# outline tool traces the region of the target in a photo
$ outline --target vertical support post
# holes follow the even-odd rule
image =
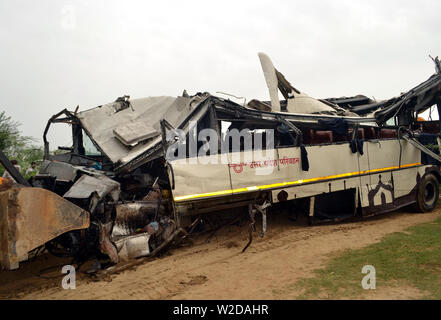
[[[438,99],[437,104],[437,108],[439,120],[438,120],[440,128],[439,127],[440,131],[439,133],[440,133],[441,136],[441,99]]]
[[[80,125],[76,123],[73,123],[72,126],[73,147],[73,153],[83,155],[85,154],[85,150],[83,144],[83,140],[82,129]]]
[[[263,210],[262,213],[262,228],[261,237],[263,238],[266,232],[267,228],[267,221],[266,210]]]
[[[250,221],[249,228],[249,240],[246,246],[242,249],[242,253],[244,253],[248,247],[249,247],[252,242],[253,239],[252,234],[255,230],[255,222],[254,218],[256,210],[256,209],[253,208],[253,204],[250,203],[248,208]]]
[[[218,121],[215,108],[213,104],[210,107],[209,111],[210,127],[216,131],[218,139],[218,154],[222,153],[221,152],[221,134],[219,125],[219,121]]]
[[[310,197],[310,204],[309,208],[308,221],[310,225],[312,225],[314,221],[315,202],[315,197]]]

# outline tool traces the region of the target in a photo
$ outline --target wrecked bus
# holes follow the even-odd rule
[[[435,59],[437,72],[426,81],[397,97],[378,102],[364,96],[322,99],[315,99],[293,87],[265,54],[259,55],[271,101],[252,100],[242,105],[228,99],[201,92],[190,97],[185,91],[180,97],[152,97],[137,99],[123,96],[110,103],[84,111],[64,109],[49,120],[44,133],[45,159],[38,174],[32,180],[32,188],[12,188],[0,193],[3,213],[15,206],[10,193],[47,191],[75,207],[70,211],[54,206],[39,212],[36,218],[45,219],[45,215],[61,209],[61,216],[86,217],[86,221],[76,222],[74,227],[69,219],[62,220],[65,233],[49,233],[34,227],[33,232],[42,234],[47,249],[55,255],[72,256],[79,260],[107,257],[114,263],[142,256],[154,255],[179,235],[192,230],[202,214],[231,211],[235,208],[247,208],[252,231],[256,214],[262,217],[262,236],[266,229],[266,215],[271,208],[287,207],[307,216],[311,224],[326,221],[336,221],[355,216],[365,217],[390,211],[413,204],[420,213],[433,210],[437,203],[441,176],[439,165],[440,121],[419,121],[418,115],[427,110],[440,107],[441,82],[440,63]],[[50,126],[57,123],[68,124],[72,131],[72,146],[58,148],[63,152],[51,155],[47,136]],[[3,214],[2,219],[19,232],[23,225],[16,225]],[[22,206],[13,212],[26,216],[32,214]],[[0,242],[20,244],[21,238],[9,239],[2,238]],[[2,266],[12,265],[4,262],[10,258],[3,255]],[[29,244],[24,251],[35,249]],[[41,228],[51,228],[49,223]],[[25,255],[15,260],[25,260]]]

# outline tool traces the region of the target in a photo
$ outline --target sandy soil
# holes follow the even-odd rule
[[[62,290],[61,285],[61,265],[69,263],[65,260],[43,255],[34,261],[23,263],[21,269],[17,271],[0,273],[0,298],[19,299],[295,299],[301,292],[296,291],[295,284],[298,279],[313,276],[312,270],[323,267],[332,256],[345,249],[356,249],[380,241],[385,235],[403,230],[409,226],[434,220],[441,212],[440,210],[426,214],[418,214],[402,211],[368,219],[335,224],[308,226],[305,221],[293,222],[283,215],[269,217],[267,234],[262,239],[255,233],[254,241],[245,253],[240,253],[248,239],[247,225],[221,228],[207,243],[208,234],[199,234],[192,239],[192,244],[171,250],[163,256],[119,273],[95,279],[78,272],[76,290]],[[365,296],[369,299],[407,299],[418,298],[423,294],[414,288],[400,287],[378,288]]]

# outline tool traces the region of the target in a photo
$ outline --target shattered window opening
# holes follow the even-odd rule
[[[83,142],[84,149],[85,153],[84,155],[89,156],[102,156],[102,154],[96,147],[90,138],[84,130],[82,130]]]
[[[59,154],[72,152],[73,148],[73,140],[71,130],[72,132],[72,127],[70,124],[62,123],[54,123],[48,132],[48,140],[57,143],[51,147],[56,149],[52,150],[55,154]],[[60,141],[57,141],[58,137],[66,136],[70,137],[60,143]],[[64,136],[62,133],[65,132],[70,132]]]

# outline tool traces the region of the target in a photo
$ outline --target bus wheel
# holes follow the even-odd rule
[[[436,177],[432,174],[426,174],[423,178],[419,184],[418,191],[417,195],[416,208],[418,212],[428,212],[432,211],[435,207],[438,201],[439,195],[439,183]]]

